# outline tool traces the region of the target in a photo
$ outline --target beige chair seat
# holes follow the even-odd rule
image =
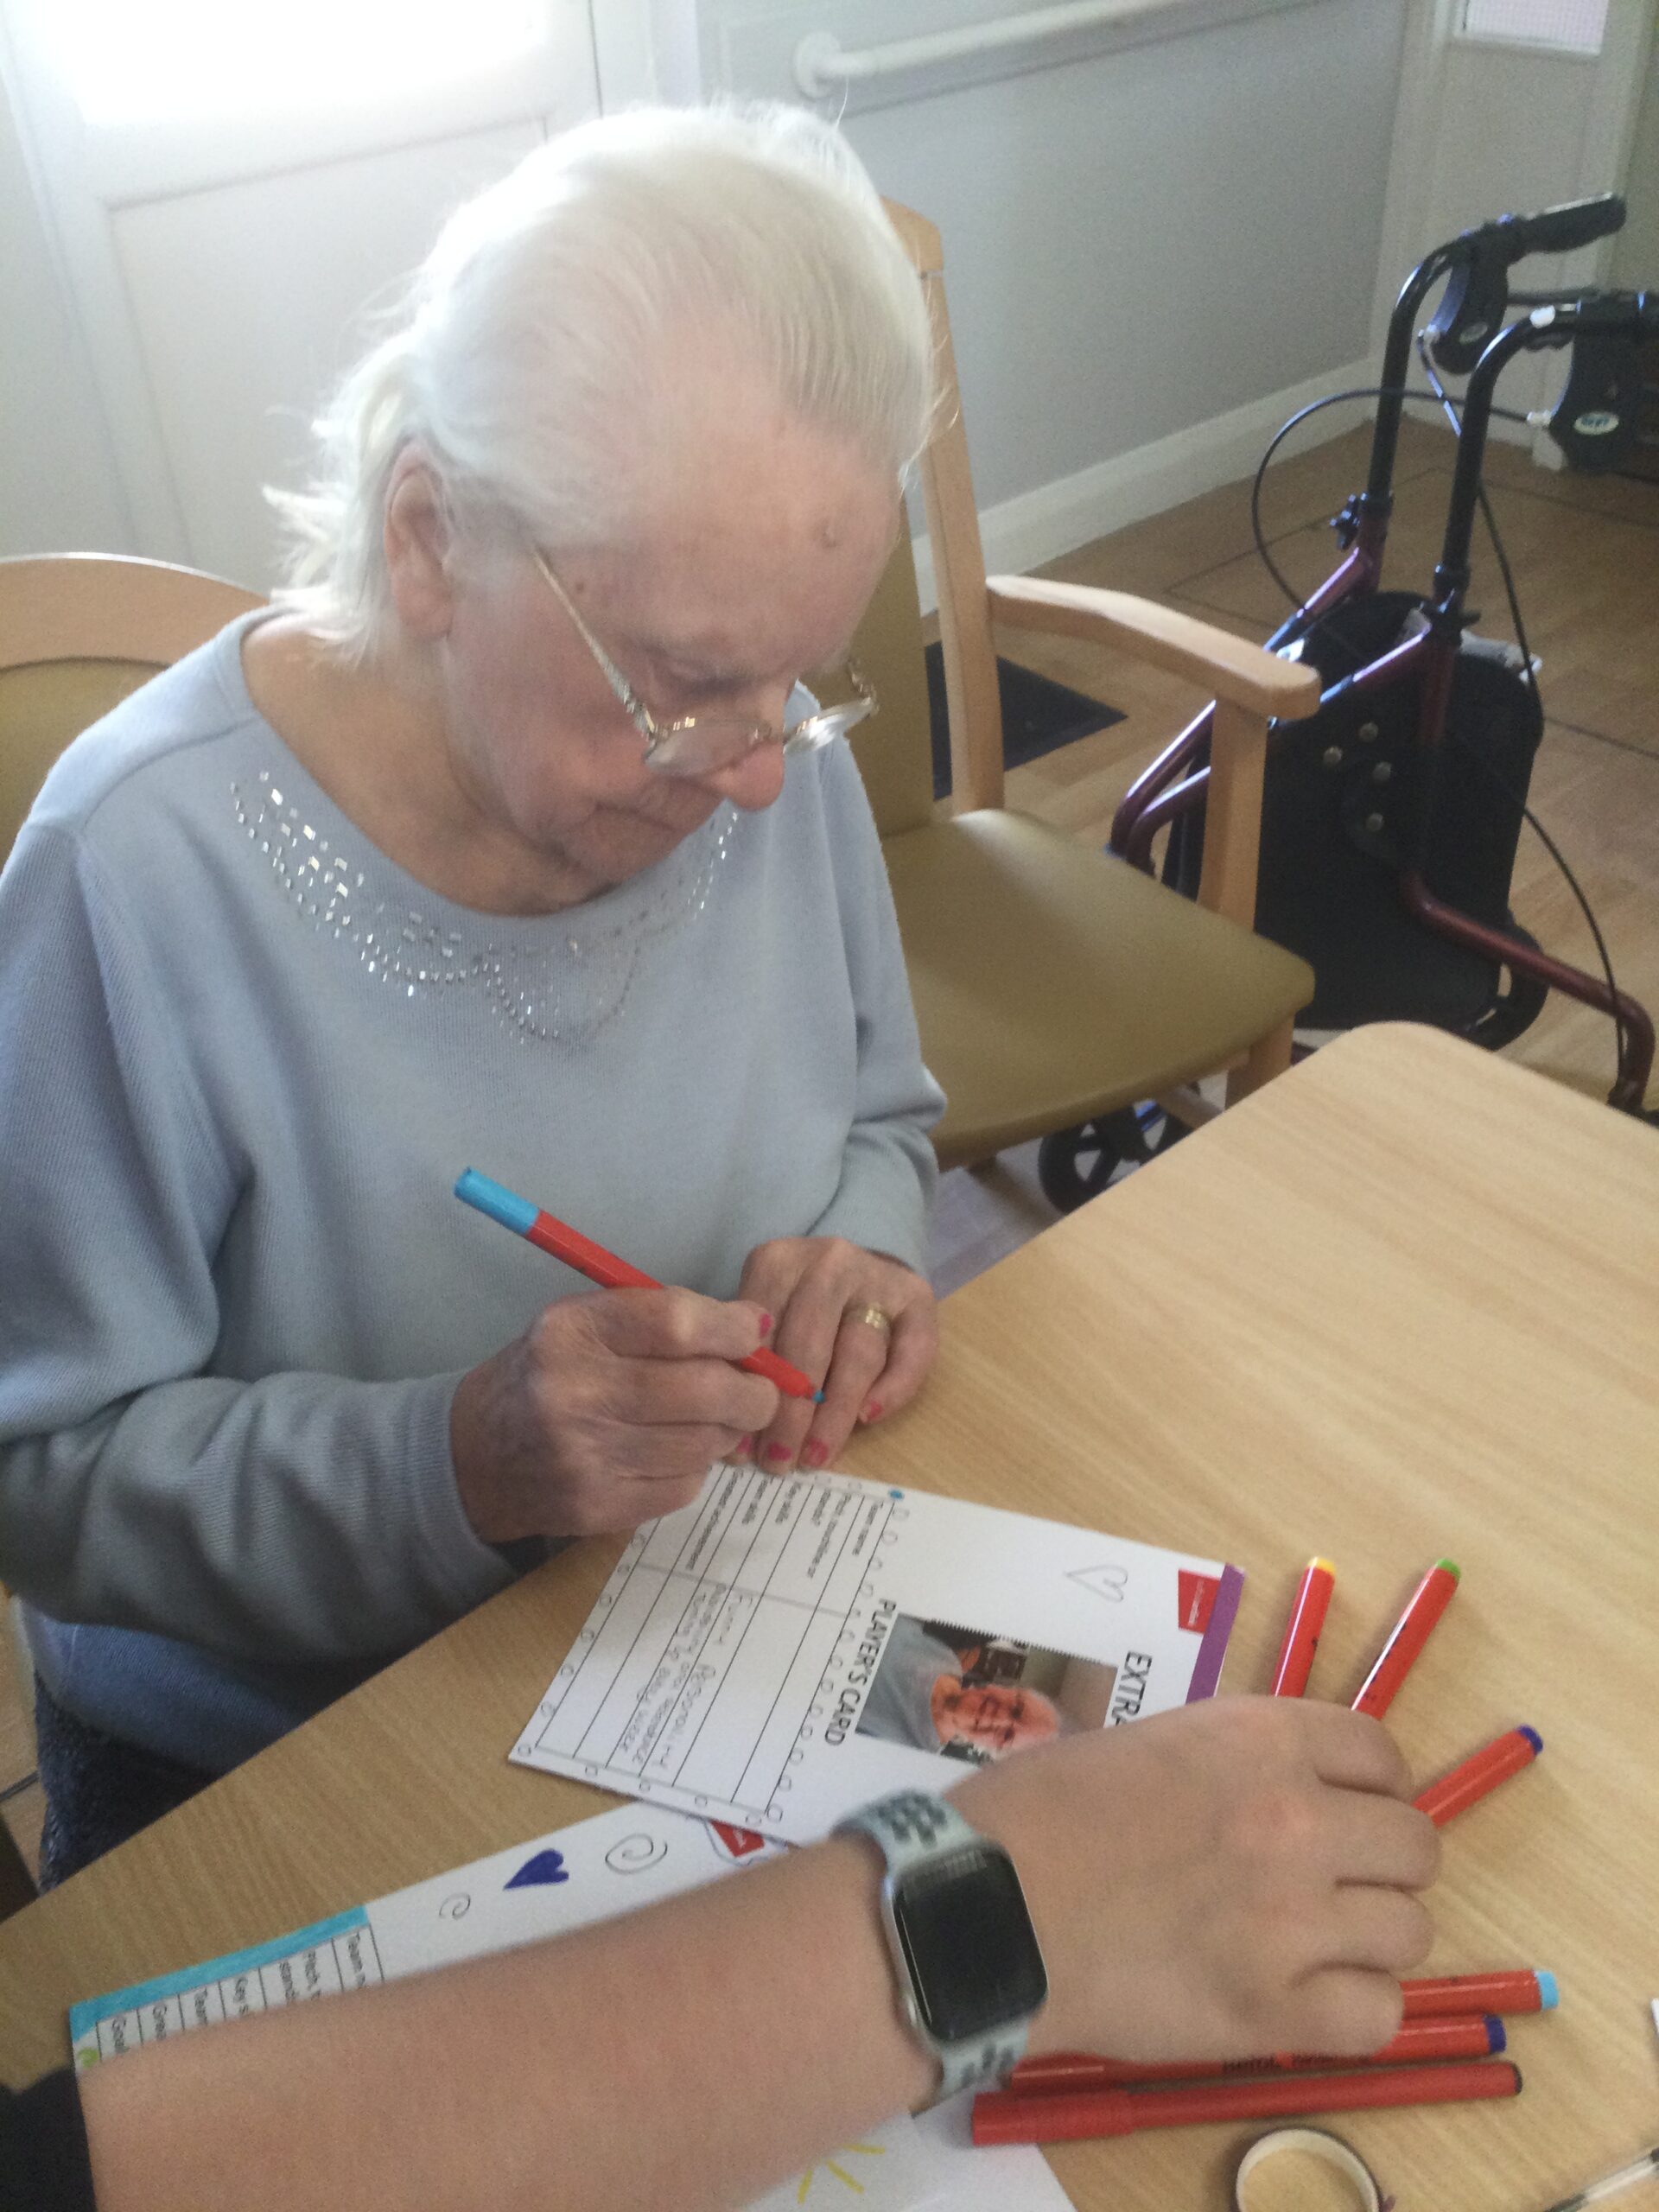
[[[957,1165],[1165,1091],[1245,1053],[1255,1039],[1289,1019],[1311,996],[1314,977],[1303,961],[1180,897],[1145,874],[1018,812],[990,808],[888,837],[883,849],[904,931],[906,959],[928,1060],[950,1103],[933,1139],[943,1166]]]

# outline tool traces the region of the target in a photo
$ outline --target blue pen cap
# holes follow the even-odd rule
[[[470,1166],[462,1172],[453,1188],[455,1197],[521,1236],[526,1235],[537,1218],[539,1208]]]
[[[1553,1972],[1542,1969],[1535,1969],[1535,1975],[1539,1987],[1541,2010],[1555,2009],[1559,2004],[1559,1991],[1556,1977]]]

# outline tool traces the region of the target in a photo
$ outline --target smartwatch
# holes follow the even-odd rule
[[[942,2080],[930,2104],[1004,2074],[1023,2055],[1031,2021],[1049,1994],[1046,1967],[1014,1863],[1004,1847],[979,1834],[947,1801],[931,1793],[908,1789],[873,1802],[836,1825],[836,1834],[861,1833],[875,1842],[886,1862],[880,1904],[884,1930],[896,1972],[902,2012],[918,2040],[941,2064]]]

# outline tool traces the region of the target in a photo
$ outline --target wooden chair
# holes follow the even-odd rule
[[[963,1165],[1147,1098],[1166,1100],[1182,1120],[1204,1120],[1211,1110],[1185,1085],[1225,1069],[1230,1103],[1288,1065],[1293,1016],[1313,995],[1312,969],[1253,933],[1262,772],[1269,719],[1301,720],[1318,704],[1317,676],[1199,620],[1121,593],[1033,579],[985,576],[944,295],[939,233],[923,218],[889,202],[888,213],[916,266],[928,301],[943,390],[937,430],[919,464],[927,525],[934,557],[950,721],[955,812],[942,819],[932,797],[928,707],[916,578],[907,539],[897,550],[854,646],[881,703],[854,740],[885,849],[925,1053],[950,1103],[933,1139],[942,1166]],[[1194,904],[1128,865],[1007,807],[993,623],[1097,640],[1200,685],[1217,700],[1201,894]]]
[[[207,640],[234,616],[263,603],[257,594],[194,570],[137,558],[75,554],[0,559],[0,861],[3,860],[49,768],[71,739],[149,678]]]
[[[258,595],[214,577],[169,564],[122,556],[60,555],[0,559],[0,863],[3,861],[48,769],[73,738],[149,678],[208,639],[230,619],[262,603]],[[0,1919],[33,1897],[34,1884],[9,1832],[0,1824]],[[4,1590],[0,1587],[0,1611],[10,1611]]]

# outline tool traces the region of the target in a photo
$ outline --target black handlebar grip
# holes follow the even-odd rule
[[[1501,226],[1507,234],[1506,251],[1511,262],[1535,254],[1567,252],[1619,231],[1626,219],[1626,205],[1621,195],[1611,193],[1554,206],[1531,215],[1508,218]]]

